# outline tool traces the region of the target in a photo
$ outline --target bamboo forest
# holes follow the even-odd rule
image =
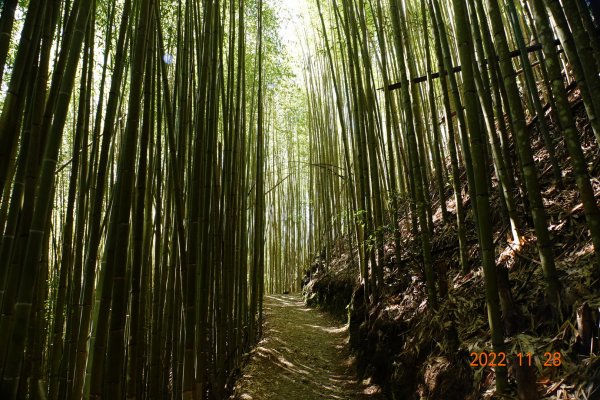
[[[0,400],[156,399],[167,400],[315,400],[319,399],[406,400],[600,400],[600,2],[596,0],[0,0]]]

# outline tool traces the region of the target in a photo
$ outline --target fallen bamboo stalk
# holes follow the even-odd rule
[[[542,44],[534,44],[526,48],[527,53],[531,53],[542,49]],[[419,77],[413,78],[409,81],[413,84],[415,84],[427,81],[427,76],[421,76]],[[396,82],[388,86],[388,90],[392,91],[401,88],[401,82]],[[509,54],[511,58],[517,58],[520,54],[520,50],[516,50],[512,51]],[[431,79],[438,79],[442,73],[445,73],[445,71],[439,72],[439,71],[431,74]],[[457,66],[452,69],[452,73],[461,72],[461,66]],[[555,41],[555,45],[560,45],[560,42],[557,38]],[[482,62],[485,66],[487,63],[487,59]],[[383,91],[383,87],[378,89]],[[562,52],[561,48],[558,52]]]

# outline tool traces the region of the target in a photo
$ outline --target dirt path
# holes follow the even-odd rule
[[[356,376],[347,347],[347,328],[328,315],[305,306],[299,295],[266,296],[264,304],[265,322],[263,339],[252,352],[250,360],[243,370],[242,376],[237,383],[232,399],[245,400],[264,400],[363,399],[379,400],[384,398],[376,386],[356,381]]]

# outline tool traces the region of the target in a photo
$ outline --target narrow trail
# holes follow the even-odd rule
[[[285,400],[340,399],[365,399],[379,400],[384,398],[377,386],[358,381],[347,346],[347,327],[328,315],[317,310],[306,307],[299,295],[265,296],[264,306],[265,318],[263,338],[252,352],[248,364],[243,368],[242,375],[237,383],[232,399],[241,400],[265,400],[272,399]]]

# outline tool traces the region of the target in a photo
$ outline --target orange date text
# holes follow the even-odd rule
[[[510,360],[508,355],[504,352],[470,352],[470,367],[506,367]],[[545,352],[543,356],[542,363],[543,367],[559,367],[562,363],[561,352]],[[525,353],[518,353],[513,356],[510,356],[510,359],[515,361],[518,366],[532,366],[534,362],[534,356],[529,352]]]

